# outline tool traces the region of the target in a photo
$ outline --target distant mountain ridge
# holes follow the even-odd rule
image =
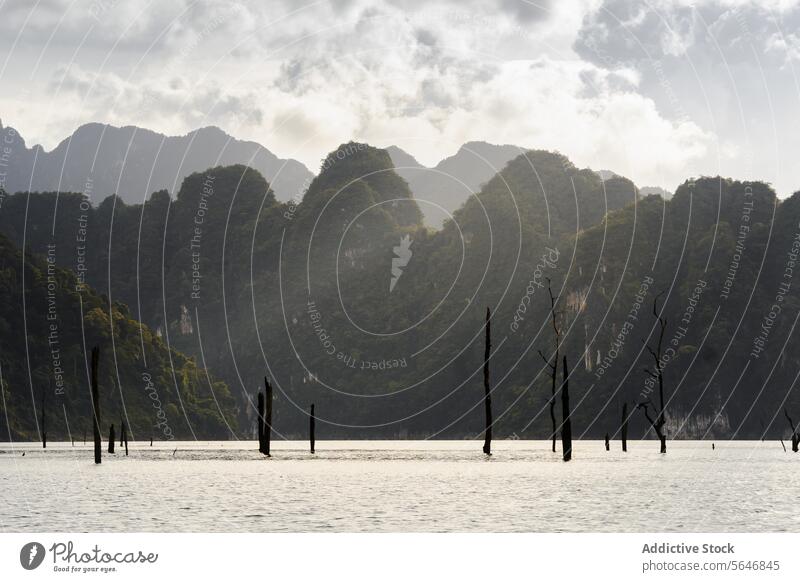
[[[258,170],[267,180],[279,201],[300,198],[313,175],[301,162],[281,159],[256,142],[237,140],[220,129],[212,126],[195,130],[183,136],[170,136],[133,126],[118,127],[97,123],[89,123],[81,126],[49,153],[40,146],[27,147],[23,136],[11,127],[0,127],[3,142],[9,151],[4,169],[6,173],[2,188],[9,193],[20,191],[41,191],[82,192],[98,203],[110,194],[118,194],[126,203],[140,203],[155,191],[166,190],[174,195],[185,178],[193,173],[221,165],[243,164]]]
[[[460,147],[457,153],[442,160],[432,168],[425,167],[412,156],[397,146],[391,146],[386,149],[394,164],[396,173],[407,181],[418,203],[428,225],[438,227],[474,193],[507,165],[511,160],[528,150],[514,145],[496,145],[480,141],[466,142]]]

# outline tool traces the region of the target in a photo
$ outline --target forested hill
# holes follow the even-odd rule
[[[129,205],[114,197],[88,210],[76,194],[19,194],[7,198],[0,210],[0,230],[39,254],[55,239],[59,266],[75,266],[76,235],[86,229],[86,280],[114,300],[129,304],[132,316],[160,331],[171,346],[197,357],[227,383],[240,407],[241,434],[249,434],[254,418],[248,403],[268,375],[276,386],[275,429],[285,436],[304,436],[309,404],[316,404],[320,437],[473,437],[481,432],[483,329],[486,306],[493,308],[491,377],[497,436],[545,437],[550,433],[548,368],[538,353],[551,354],[553,341],[547,281],[551,282],[562,332],[561,352],[571,363],[576,437],[615,433],[623,402],[631,409],[653,394],[642,368],[652,363],[643,342],[654,342],[653,300],[667,322],[668,362],[664,362],[670,437],[779,435],[784,429],[783,408],[800,411],[793,380],[800,369],[800,352],[790,334],[798,311],[792,261],[800,219],[797,196],[781,203],[767,185],[709,177],[684,183],[668,202],[657,196],[641,197],[632,181],[578,168],[560,154],[533,150],[517,157],[479,190],[437,232],[424,227],[417,202],[385,151],[351,142],[329,154],[301,203],[279,203],[262,175],[244,166],[218,167],[187,177],[175,199],[157,192],[143,205]],[[637,412],[630,430],[644,435],[645,425]]]
[[[101,346],[99,380],[104,440],[111,424],[115,424],[118,434],[123,420],[129,428],[130,439],[155,440],[187,439],[199,435],[209,438],[229,438],[237,426],[236,406],[226,385],[198,366],[195,359],[169,349],[162,338],[135,320],[124,304],[110,301],[81,283],[71,271],[58,267],[53,252],[40,256],[24,255],[5,236],[0,235],[0,352],[2,407],[0,414],[0,440],[38,440],[45,431],[49,440],[81,440],[92,433],[88,359],[92,346]]]

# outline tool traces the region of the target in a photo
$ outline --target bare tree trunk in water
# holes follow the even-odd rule
[[[315,405],[312,403],[310,408],[309,425],[310,452],[313,454],[315,453]]]
[[[42,402],[41,406],[42,408],[41,417],[41,421],[42,429],[41,427],[43,449],[44,447],[46,450],[47,442],[46,419],[46,414],[45,410],[46,404],[46,393],[44,390],[42,396]]]
[[[125,454],[127,457],[129,452],[128,449],[128,444],[127,427],[124,421],[122,421],[121,426],[121,447],[124,443]]]
[[[610,438],[608,433],[606,433],[605,436],[605,449],[606,451],[610,451]]]
[[[653,299],[653,315],[655,316],[659,326],[659,334],[655,350],[645,343],[645,347],[653,359],[655,372],[646,368],[644,370],[653,380],[658,382],[659,392],[659,403],[658,407],[647,400],[638,404],[637,407],[643,410],[644,414],[657,436],[660,442],[660,454],[666,454],[666,435],[664,432],[664,427],[666,423],[666,416],[664,392],[664,378],[663,371],[664,365],[662,361],[662,349],[663,341],[667,324],[666,318],[659,315],[658,308],[658,300],[661,295],[661,292]],[[655,419],[651,418],[648,407],[652,405],[656,413]]]
[[[627,453],[627,444],[628,420],[628,407],[627,402],[624,401],[622,409],[622,422],[621,429],[622,451]]]
[[[484,381],[485,397],[484,401],[485,407],[485,438],[483,448],[483,452],[487,455],[491,455],[492,425],[493,421],[492,417],[489,360],[491,351],[491,325],[490,321],[491,313],[488,307],[486,313],[485,336],[485,351],[483,373]]]
[[[113,423],[110,427],[109,435],[108,452],[113,455],[115,451],[115,431]]]
[[[264,433],[264,454],[269,457],[270,456],[272,423],[273,401],[273,388],[265,375],[265,395],[266,405]]]
[[[102,447],[100,427],[101,417],[99,392],[98,377],[99,355],[99,347],[94,347],[92,351],[91,362],[91,387],[93,414],[93,428],[94,452],[95,464],[101,464]]]
[[[792,448],[792,452],[798,452],[798,446],[800,443],[800,437],[797,432],[795,425],[792,419],[789,415],[785,407],[784,412],[787,419],[790,425],[792,432],[791,438]]]
[[[571,413],[570,409],[568,381],[569,373],[566,354],[563,358],[563,380],[561,393],[562,411],[562,425],[561,430],[563,458],[564,462],[571,461],[572,448]]]
[[[558,322],[558,315],[555,298],[552,292],[550,279],[548,277],[548,291],[550,299],[551,309],[551,321],[554,333],[554,351],[551,359],[546,358],[540,349],[539,352],[540,355],[550,369],[551,383],[551,396],[549,402],[549,411],[552,429],[551,435],[552,447],[552,452],[556,453],[557,428],[556,417],[555,413],[557,378],[559,359],[560,333],[560,328]]]
[[[265,433],[264,428],[265,424],[264,419],[265,410],[264,395],[260,390],[257,396],[257,434],[259,446],[259,452],[265,455]]]

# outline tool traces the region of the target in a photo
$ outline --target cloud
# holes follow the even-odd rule
[[[794,3],[756,4],[730,1],[698,3],[656,1],[648,5],[619,0],[558,2],[511,0],[430,3],[419,0],[350,0],[346,2],[174,2],[96,0],[90,7],[52,0],[38,6],[26,25],[28,6],[13,0],[0,7],[0,46],[10,49],[17,31],[21,40],[2,81],[22,89],[0,95],[4,120],[50,148],[82,122],[94,121],[145,126],[174,135],[213,123],[241,138],[257,140],[282,157],[296,157],[314,169],[326,153],[350,138],[404,147],[424,163],[434,164],[470,139],[560,150],[583,166],[610,168],[640,181],[672,188],[688,174],[741,169],[744,155],[755,172],[767,172],[770,162],[747,145],[757,137],[763,145],[765,126],[763,89],[753,82],[753,46],[763,63],[775,106],[788,111],[793,104],[784,78],[770,76],[790,69],[797,53],[797,37],[780,33],[799,18]],[[41,54],[40,66],[33,71],[24,57]],[[751,123],[742,121],[741,109],[757,119]]]

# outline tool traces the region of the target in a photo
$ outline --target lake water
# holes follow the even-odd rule
[[[129,456],[104,454],[102,466],[94,466],[91,445],[51,443],[44,452],[39,444],[0,444],[0,531],[139,532],[143,531],[210,532],[648,532],[652,531],[703,532],[800,532],[800,454],[785,453],[779,442],[717,442],[713,451],[710,442],[669,441],[667,455],[659,455],[656,441],[630,441],[627,455],[614,442],[609,453],[599,441],[576,442],[573,461],[564,464],[545,441],[494,441],[492,458],[484,458],[478,441],[317,441],[317,454],[311,457],[304,442],[275,442],[272,459],[258,455],[254,441],[132,444]]]

